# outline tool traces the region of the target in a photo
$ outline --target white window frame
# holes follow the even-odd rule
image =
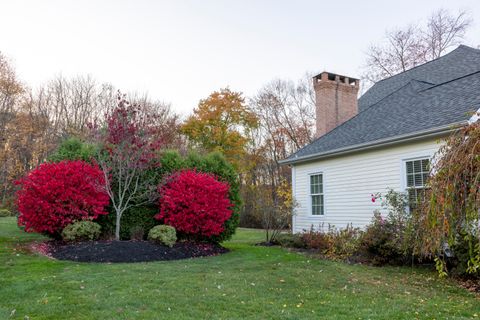
[[[325,217],[326,213],[325,191],[325,176],[324,172],[320,171],[316,171],[308,174],[308,182],[307,186],[308,190],[308,208],[309,216],[318,218]],[[322,177],[322,193],[314,194],[311,193],[311,176],[321,175]],[[321,195],[323,199],[323,213],[321,214],[313,214],[313,204],[312,197],[317,195]]]
[[[412,162],[420,160],[428,160],[431,167],[432,163],[432,156],[428,155],[423,155],[421,156],[417,156],[405,159],[402,160],[402,174],[403,188],[402,188],[406,194],[407,200],[409,205],[409,191],[412,187],[408,187],[408,181],[407,174],[408,176],[407,168],[407,164],[408,162]],[[413,186],[414,189],[425,189],[425,185],[424,184],[420,187]]]

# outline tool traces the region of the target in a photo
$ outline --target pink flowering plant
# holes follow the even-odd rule
[[[411,216],[407,208],[407,198],[405,194],[389,189],[385,195],[378,193],[371,194],[371,201],[374,203],[381,199],[382,210],[388,213],[383,216],[381,210],[375,210],[373,219],[371,224],[367,226],[361,240],[361,247],[370,256],[374,264],[399,263],[403,263],[409,260],[413,253],[412,242],[411,240],[413,235],[412,221]]]
[[[376,203],[376,201],[380,199],[381,201],[381,193],[377,192],[378,193],[374,193],[370,194],[371,201],[372,203]]]

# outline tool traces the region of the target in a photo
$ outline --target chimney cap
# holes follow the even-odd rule
[[[314,80],[318,81],[322,79],[322,74],[324,79],[327,79],[331,81],[336,81],[337,76],[339,80],[341,82],[345,82],[345,79],[348,79],[348,83],[354,85],[357,83],[358,83],[359,79],[347,76],[341,75],[335,73],[324,71],[319,74],[313,77]]]

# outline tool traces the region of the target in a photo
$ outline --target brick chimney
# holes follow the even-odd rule
[[[316,137],[320,137],[354,116],[358,113],[357,96],[359,88],[359,80],[327,72],[323,72],[313,78],[316,101]]]

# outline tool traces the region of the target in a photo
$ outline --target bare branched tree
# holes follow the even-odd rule
[[[434,12],[427,21],[425,26],[420,26],[410,25],[402,29],[397,29],[392,31],[388,31],[383,42],[379,44],[371,45],[367,52],[367,56],[363,78],[370,85],[383,79],[412,68],[416,66],[437,58],[448,52],[449,49],[461,43],[464,38],[466,32],[471,24],[471,20],[466,12],[462,11],[455,15],[444,9],[441,9]]]
[[[17,76],[14,70],[11,66],[7,58],[0,52],[0,137],[3,137],[4,135],[3,131],[9,119],[13,116],[16,104],[19,99],[24,91],[24,87],[17,78]]]
[[[24,87],[17,78],[15,71],[6,57],[0,51],[0,189],[0,205],[4,204],[9,193],[12,188],[11,183],[11,179],[15,177],[15,164],[9,153],[12,149],[12,142],[10,138],[11,133],[18,136],[14,130],[13,123],[18,120],[16,116],[18,105],[22,98],[24,93]]]
[[[90,76],[79,76],[68,79],[59,75],[42,87],[37,92],[38,106],[42,113],[50,119],[54,132],[61,137],[72,135],[84,135],[87,129],[87,124],[102,118],[111,106],[111,102],[115,97],[114,87],[109,84],[99,84]]]
[[[451,15],[446,9],[439,9],[432,14],[428,21],[426,30],[423,33],[423,39],[428,49],[427,54],[427,59],[430,60],[435,59],[443,55],[450,48],[454,46],[459,45],[464,38],[466,32],[473,22],[465,11],[460,11],[457,16]]]
[[[259,119],[260,126],[250,133],[250,142],[247,160],[250,166],[248,172],[244,176],[243,198],[245,203],[242,215],[243,221],[247,223],[252,220],[256,221],[269,230],[274,221],[278,227],[277,219],[269,219],[281,213],[264,209],[272,204],[281,205],[278,194],[280,186],[290,185],[290,169],[278,162],[313,140],[315,129],[315,98],[310,74],[296,83],[291,81],[275,80],[266,85],[250,101],[250,106]],[[283,221],[280,228],[285,227],[290,222],[287,218],[287,222]],[[281,214],[286,214],[288,209]]]
[[[425,62],[425,53],[426,49],[417,27],[412,25],[402,30],[387,31],[386,40],[382,45],[372,45],[367,53],[367,71],[364,75],[364,79],[370,82],[374,83],[378,81],[409,69]]]

